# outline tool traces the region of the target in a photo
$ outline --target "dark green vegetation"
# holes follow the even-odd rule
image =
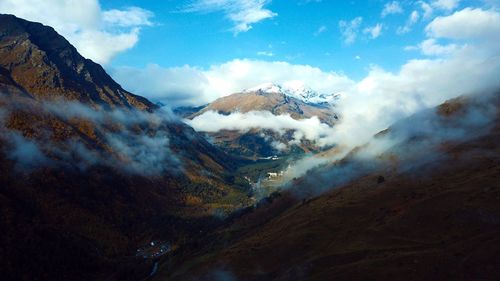
[[[275,160],[269,159],[262,159],[252,162],[237,169],[236,174],[242,177],[246,176],[252,180],[252,182],[257,182],[261,178],[265,177],[268,172],[276,172],[285,170],[292,161],[296,160],[299,155],[286,155],[288,156],[283,156],[277,157],[279,158]]]

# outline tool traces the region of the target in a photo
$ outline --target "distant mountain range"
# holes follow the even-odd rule
[[[258,86],[247,89],[242,92],[246,93],[250,93],[257,92],[270,94],[271,93],[277,93],[286,95],[302,101],[309,104],[333,104],[337,102],[340,98],[340,94],[321,94],[315,91],[309,87],[305,85],[301,84],[294,85],[293,83],[287,83],[283,85],[278,84],[274,83],[265,83]]]
[[[339,95],[321,95],[307,87],[285,87],[272,83],[268,83],[220,98],[205,106],[195,108],[191,107],[182,107],[173,110],[180,116],[189,119],[201,118],[204,113],[213,111],[225,115],[236,113],[263,112],[269,112],[276,116],[283,115],[289,115],[294,119],[298,120],[316,117],[323,123],[333,127],[339,118],[335,112],[335,105],[339,100]],[[306,152],[318,150],[314,143],[303,141],[296,145],[292,145],[287,149],[279,151],[271,143],[289,143],[292,139],[293,133],[291,129],[289,134],[281,135],[269,130],[255,128],[247,132],[241,132],[229,130],[224,130],[216,132],[207,132],[209,139],[215,144],[231,154],[242,155],[249,157],[264,157],[272,155],[299,151]]]
[[[338,118],[334,111],[334,104],[326,103],[310,103],[306,102],[304,97],[300,96],[298,92],[291,92],[273,84],[269,84],[270,88],[256,88],[248,89],[240,93],[235,93],[225,97],[220,98],[202,108],[193,114],[187,117],[191,119],[208,111],[215,111],[224,114],[229,114],[237,112],[244,113],[252,111],[268,111],[275,115],[289,114],[295,119],[301,119],[310,118],[316,115],[324,124],[333,125]],[[313,97],[312,91],[310,97]],[[300,92],[303,94],[306,92]]]

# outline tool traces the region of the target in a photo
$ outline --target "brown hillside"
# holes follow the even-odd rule
[[[314,198],[301,199],[296,194],[285,192],[263,207],[248,213],[213,235],[220,238],[198,243],[204,246],[197,250],[187,248],[172,261],[164,264],[157,280],[168,276],[173,280],[220,280],[221,276],[239,280],[500,280],[500,124],[497,113],[496,125],[488,134],[463,141],[448,142],[441,145],[438,150],[442,157],[431,157],[432,161],[424,162],[410,169],[382,169],[368,174]],[[439,113],[448,116],[459,114],[462,107],[456,100],[445,104],[438,109]],[[315,189],[315,186],[305,186],[298,180],[298,189]]]

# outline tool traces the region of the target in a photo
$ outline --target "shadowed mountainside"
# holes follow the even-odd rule
[[[187,247],[161,266],[157,281],[167,276],[172,280],[270,280],[402,280],[495,280],[500,278],[500,147],[500,119],[497,95],[492,127],[482,134],[477,131],[466,131],[464,140],[442,141],[417,152],[414,162],[398,162],[393,153],[398,150],[409,151],[415,148],[414,142],[426,142],[421,138],[411,137],[378,157],[390,161],[364,173],[360,173],[349,182],[336,185],[337,180],[331,177],[331,183],[316,181],[317,185],[327,184],[329,189],[318,195],[315,180],[327,171],[333,174],[334,169],[341,169],[362,147],[355,150],[337,165],[323,167],[309,173],[302,179],[298,179],[290,189],[270,198],[258,209],[249,209],[239,218],[220,229],[205,241],[198,242],[196,247]],[[447,122],[453,123],[458,116],[466,113],[467,103],[459,99],[444,104],[435,111]],[[381,134],[387,134],[397,129],[391,128]]]
[[[0,227],[2,231],[0,238],[0,274],[3,280],[137,280],[149,275],[151,261],[135,257],[135,250],[155,239],[168,240],[173,246],[220,223],[220,217],[234,209],[249,204],[245,185],[237,185],[231,175],[240,159],[231,157],[211,145],[190,127],[160,111],[148,100],[125,91],[105,73],[102,67],[83,57],[62,37],[49,27],[23,20],[10,15],[0,15],[0,148]]]
[[[146,99],[127,92],[108,75],[101,66],[81,56],[69,42],[52,28],[36,23],[23,20],[11,15],[0,15],[0,66],[8,71],[11,80],[36,99],[52,99],[60,97],[70,100],[77,100],[89,104],[99,104],[113,107],[118,106],[150,110],[157,107]],[[1,70],[3,76],[5,71]]]

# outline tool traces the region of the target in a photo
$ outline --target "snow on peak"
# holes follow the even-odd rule
[[[252,92],[274,93],[284,93],[282,87],[279,85],[272,83],[265,83],[255,87],[244,90],[243,92],[247,93]]]
[[[247,93],[255,92],[268,93],[277,93],[284,94],[291,97],[301,100],[307,103],[312,103],[316,104],[325,103],[333,103],[338,99],[338,95],[332,94],[321,94],[315,91],[301,82],[299,81],[293,81],[282,84],[284,85],[279,85],[275,83],[266,83],[247,89],[242,92]]]

